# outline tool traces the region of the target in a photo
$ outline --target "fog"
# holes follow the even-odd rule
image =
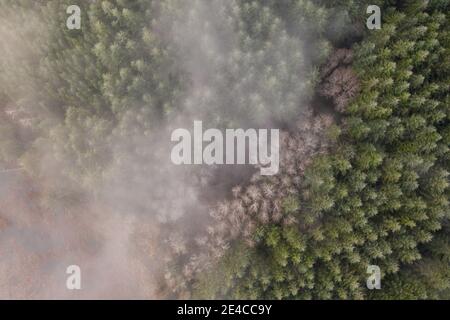
[[[311,87],[309,76],[311,62],[302,53],[306,46],[300,37],[290,36],[281,23],[276,24],[267,32],[266,46],[262,46],[256,56],[250,56],[250,45],[242,44],[238,18],[240,14],[236,1],[165,1],[160,10],[160,16],[146,26],[153,29],[175,59],[172,67],[187,79],[176,109],[157,125],[149,125],[144,121],[149,114],[147,105],[118,113],[110,131],[104,143],[106,162],[94,171],[79,172],[66,148],[52,137],[63,135],[72,136],[65,120],[50,107],[44,108],[48,97],[42,97],[39,67],[46,61],[46,24],[32,10],[19,15],[14,9],[1,15],[0,84],[7,95],[7,105],[0,105],[0,117],[13,124],[23,138],[20,142],[25,156],[0,166],[0,299],[77,299],[82,298],[93,299],[118,298],[157,299],[174,297],[171,288],[180,284],[167,285],[167,268],[174,260],[174,253],[199,256],[202,246],[191,249],[190,244],[209,235],[208,229],[216,227],[208,212],[221,201],[233,198],[231,188],[239,184],[245,186],[258,170],[251,166],[176,166],[170,162],[171,143],[170,134],[176,128],[192,128],[193,120],[202,120],[205,128],[286,128],[301,125],[303,114],[310,112],[308,103]],[[82,290],[66,290],[66,268],[70,265],[81,266]],[[87,129],[80,138],[88,145],[99,143]],[[26,140],[30,134],[45,137],[31,143]],[[56,129],[50,134],[44,132],[48,122]],[[288,67],[285,61],[293,57],[295,64]],[[174,6],[181,8],[175,12],[168,10]],[[209,259],[210,253],[205,250],[203,257]],[[33,159],[25,155],[31,150]],[[15,72],[16,67],[27,72]],[[30,119],[24,127],[23,119]],[[18,170],[7,171],[11,166]]]

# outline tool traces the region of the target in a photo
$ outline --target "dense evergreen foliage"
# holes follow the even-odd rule
[[[433,3],[428,6],[417,0],[414,4],[397,9],[390,7],[385,9],[383,27],[380,31],[368,34],[366,39],[354,47],[355,57],[354,68],[361,84],[361,92],[346,108],[341,127],[341,133],[329,155],[317,156],[306,172],[296,198],[301,208],[292,213],[299,222],[295,227],[276,224],[260,226],[254,235],[256,246],[251,248],[237,242],[215,270],[205,276],[201,276],[197,286],[199,296],[230,296],[236,298],[317,298],[321,299],[376,298],[448,298],[449,280],[448,198],[449,122],[449,43],[448,8],[442,3]],[[366,270],[369,264],[379,265],[383,275],[383,290],[372,293],[365,288]]]
[[[133,203],[125,211],[154,220],[153,213],[178,217],[178,211],[191,212],[197,199],[180,204],[179,199],[189,193],[182,179],[203,181],[191,189],[206,190],[211,172],[182,173],[168,165],[169,128],[201,117],[210,127],[282,127],[281,174],[270,178],[254,177],[231,190],[232,196],[223,194],[208,203],[212,208],[199,236],[173,233],[184,224],[159,225],[166,272],[161,282],[167,296],[210,298],[327,299],[450,299],[449,147],[450,143],[450,33],[448,0],[372,1],[383,7],[381,30],[365,30],[366,1],[340,0],[237,0],[233,1],[135,0],[82,1],[82,30],[66,29],[67,7],[74,1],[0,1],[0,35],[6,44],[0,47],[0,170],[19,169],[41,186],[40,205],[57,214],[78,208],[79,203],[115,198],[113,204]],[[379,265],[382,272],[382,290],[369,291],[366,287],[367,265]]]

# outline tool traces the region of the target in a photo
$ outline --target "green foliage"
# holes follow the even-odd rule
[[[360,95],[348,106],[337,145],[330,154],[318,157],[306,171],[299,194],[301,207],[296,216],[298,223],[288,228],[274,225],[265,227],[256,233],[258,244],[252,251],[262,263],[241,266],[240,275],[245,270],[246,277],[238,279],[228,289],[228,295],[234,298],[285,298],[352,299],[366,298],[401,299],[449,298],[450,271],[448,228],[449,208],[448,195],[449,151],[448,147],[450,71],[448,61],[450,46],[449,40],[448,5],[438,1],[429,3],[414,1],[396,8],[386,8],[383,15],[384,26],[380,31],[369,33],[366,38],[354,47],[356,59],[354,66],[362,85]],[[373,292],[365,289],[366,269],[369,264],[379,265],[383,273],[382,290]],[[301,242],[294,245],[294,238]]]
[[[353,47],[354,59],[353,68],[360,81],[360,94],[346,107],[339,126],[333,126],[328,133],[333,144],[329,154],[319,154],[300,177],[287,177],[295,182],[295,189],[278,201],[284,218],[250,228],[252,247],[239,238],[220,260],[198,276],[193,286],[194,296],[205,298],[327,299],[400,298],[450,298],[449,214],[450,72],[449,1],[375,1],[370,3],[383,5],[383,27],[376,31],[362,30],[366,1],[342,0],[329,1],[287,0],[248,1],[116,0],[83,2],[82,31],[65,29],[66,9],[71,1],[0,1],[0,34],[5,44],[0,47],[0,165],[7,167],[21,165],[30,173],[41,178],[44,160],[59,177],[72,181],[67,186],[79,185],[92,192],[108,175],[111,163],[136,165],[123,172],[148,168],[153,152],[136,146],[139,138],[159,140],[158,130],[179,116],[200,110],[205,119],[220,126],[259,125],[289,125],[301,115],[301,107],[311,101],[318,78],[317,66],[329,55],[331,44],[346,46],[357,38],[365,38]],[[379,265],[383,273],[383,291],[370,293],[365,287],[366,268],[370,263]],[[75,202],[76,191],[57,190],[58,182],[47,190],[49,200],[65,198]],[[268,221],[268,213],[264,212],[260,220]],[[222,41],[207,42],[217,36]],[[276,194],[269,186],[267,194]]]

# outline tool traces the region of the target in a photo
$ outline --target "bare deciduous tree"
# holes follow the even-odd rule
[[[359,82],[357,77],[350,65],[353,59],[353,52],[349,49],[338,49],[335,53],[330,56],[329,60],[322,69],[322,77],[324,80],[320,87],[320,93],[326,97],[332,99],[336,109],[339,112],[344,112],[346,107],[349,102],[359,91]]]

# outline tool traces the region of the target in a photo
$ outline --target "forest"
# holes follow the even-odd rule
[[[450,1],[444,0],[93,0],[0,0],[0,299],[308,299],[371,300],[450,299],[450,120]],[[275,175],[261,175],[261,165],[178,165],[171,162],[171,133],[178,128],[191,128],[195,121],[202,121],[205,128],[280,129],[279,170]],[[66,290],[66,267],[78,264],[83,275],[83,290]],[[367,28],[369,4],[381,8],[381,29]],[[381,289],[367,287],[368,265],[381,270]],[[68,6],[80,7],[80,28],[67,28]]]

